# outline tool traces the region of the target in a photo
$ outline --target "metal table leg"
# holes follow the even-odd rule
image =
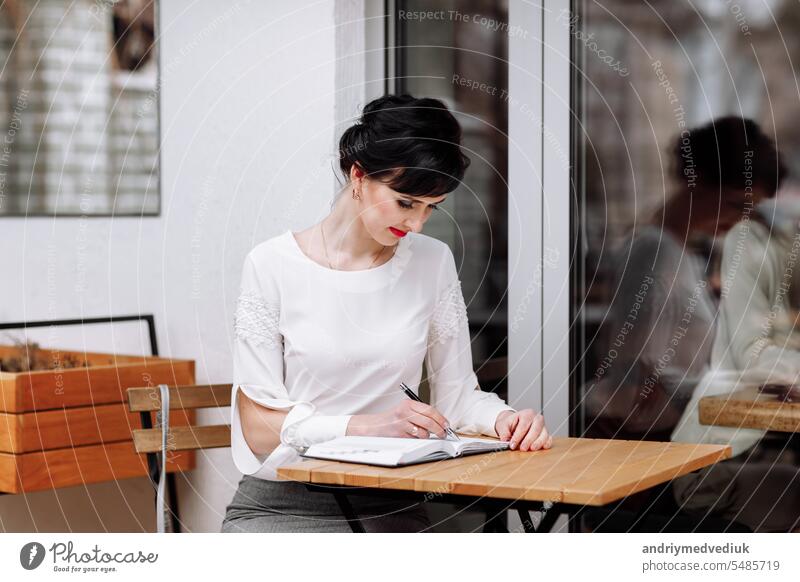
[[[493,508],[486,512],[490,515],[489,519],[485,522],[483,530],[484,533],[508,533],[506,514],[505,509],[496,510]]]
[[[517,511],[525,533],[536,533],[537,531],[534,525],[529,511],[524,509],[518,509]]]
[[[400,491],[362,487],[355,487],[324,485],[305,483],[306,488],[310,491],[332,494],[354,533],[365,533],[364,526],[356,514],[349,500],[350,495],[367,495],[424,502],[437,502],[455,504],[476,509],[480,507],[486,511],[487,517],[482,532],[508,533],[508,526],[506,521],[507,511],[512,510],[518,511],[525,533],[549,532],[561,514],[574,514],[570,519],[578,516],[583,508],[572,508],[558,503],[554,504],[549,502],[506,501],[497,499],[490,500],[486,498],[448,494],[438,494],[432,499],[428,493],[409,491]],[[538,527],[535,527],[529,511],[541,511],[543,516]]]
[[[336,492],[333,495],[354,533],[366,533],[362,523],[360,521],[356,515],[346,493]]]

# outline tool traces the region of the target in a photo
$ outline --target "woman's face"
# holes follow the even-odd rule
[[[447,198],[447,194],[436,197],[416,197],[396,192],[378,179],[363,178],[353,183],[358,194],[360,190],[361,200],[357,200],[360,210],[359,215],[365,228],[376,241],[384,245],[394,245],[409,231],[419,233],[432,212],[436,211],[436,206]]]

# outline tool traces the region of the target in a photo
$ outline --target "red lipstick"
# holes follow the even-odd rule
[[[396,229],[392,227],[389,227],[389,230],[396,236],[401,238],[405,236],[406,236],[407,232]]]

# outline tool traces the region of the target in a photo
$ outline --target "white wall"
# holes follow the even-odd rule
[[[334,0],[285,2],[161,0],[160,19],[162,180],[161,216],[148,218],[0,218],[0,247],[5,251],[0,290],[0,321],[90,317],[114,314],[155,313],[161,354],[196,359],[198,382],[224,382],[230,380],[232,315],[243,257],[258,242],[287,230],[306,226],[325,213],[333,194],[331,171],[335,127]],[[0,496],[0,531],[153,531],[153,498],[148,482],[143,478],[18,496]],[[198,455],[198,468],[178,481],[181,513],[186,531],[217,531],[240,476],[232,464],[229,448]],[[116,349],[120,345],[108,335],[88,330],[87,345]],[[226,411],[199,416],[202,423],[227,422]]]

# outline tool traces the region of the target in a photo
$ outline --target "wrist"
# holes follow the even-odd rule
[[[368,434],[366,427],[368,423],[366,421],[369,415],[352,415],[347,425],[345,434],[348,436],[367,436]]]
[[[281,443],[300,449],[307,448],[313,444],[327,441],[346,434],[346,429],[351,419],[351,415],[313,415],[294,422],[287,416],[281,431]]]

